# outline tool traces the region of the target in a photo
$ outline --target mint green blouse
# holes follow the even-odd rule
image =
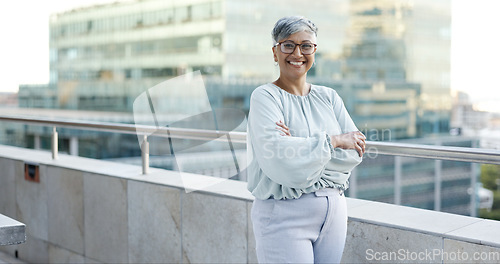
[[[251,95],[247,129],[248,181],[248,189],[257,199],[295,199],[306,193],[310,193],[326,187],[336,187],[344,190],[348,188],[348,179],[353,168],[363,160],[354,149],[347,150],[333,147],[330,143],[330,136],[358,130],[346,110],[342,100],[335,90],[322,86],[312,85],[309,93],[304,96],[293,95],[273,84],[269,83],[255,89]],[[275,123],[281,120],[290,128],[291,136],[283,136]]]

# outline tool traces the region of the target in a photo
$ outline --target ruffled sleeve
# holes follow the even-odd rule
[[[342,173],[348,174],[358,165],[362,162],[362,157],[360,157],[357,151],[353,149],[348,149],[334,148],[331,144],[329,136],[333,136],[328,134],[328,140],[331,151],[331,159],[327,167],[328,170],[336,171]],[[332,90],[333,93],[332,98],[332,104],[333,110],[342,134],[351,132],[359,130],[354,123],[346,109],[342,99],[336,92]]]

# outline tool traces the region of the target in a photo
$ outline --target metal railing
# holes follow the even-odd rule
[[[116,123],[85,121],[27,117],[19,116],[4,116],[0,115],[0,121],[13,122],[53,127],[53,140],[57,139],[57,127],[97,131],[114,132],[126,134],[133,134],[147,136],[154,134],[155,136],[185,139],[231,141],[234,143],[246,143],[246,132],[240,132],[181,128],[167,127],[161,127]],[[370,141],[367,141],[366,148],[366,154],[377,154],[445,160],[492,164],[500,164],[500,151],[496,150],[476,148],[443,146],[402,143]],[[53,144],[52,150],[54,158],[57,158],[57,144]]]
[[[204,140],[209,141],[213,140],[222,141],[226,141],[230,140],[234,143],[246,143],[246,133],[242,132],[219,131],[198,129],[194,129],[167,127],[162,127],[116,123],[100,122],[73,120],[66,120],[45,118],[37,117],[37,118],[22,116],[4,116],[0,115],[0,121],[13,122],[36,125],[49,126],[53,126],[51,150],[53,159],[57,159],[58,155],[58,138],[57,127],[106,132],[112,132],[126,134],[135,134],[143,137],[141,149],[142,157],[142,173],[147,175],[149,167],[149,149],[148,136],[154,134],[155,136],[185,139]]]
[[[228,141],[235,143],[246,143],[246,132],[221,131],[167,127],[162,127],[116,123],[68,120],[21,116],[4,116],[0,115],[0,121],[47,126],[52,126],[52,141],[51,148],[53,160],[58,158],[58,137],[57,128],[66,128],[127,134],[135,134],[142,137],[141,156],[142,154],[142,173],[147,175],[149,167],[149,149],[148,136],[154,134],[154,136],[184,139]],[[437,169],[435,187],[435,209],[440,210],[441,204],[440,197],[441,183],[439,171],[441,167],[441,161],[446,160],[477,163],[500,164],[500,151],[487,149],[476,148],[443,146],[386,142],[381,142],[367,141],[366,148],[366,155],[372,154],[377,155],[379,154],[395,156],[395,183],[394,192],[395,204],[400,204],[401,200],[401,157],[409,157],[435,159]],[[476,186],[477,182],[477,177],[471,176],[471,186]],[[476,204],[476,199],[475,195],[471,195],[471,204]],[[471,215],[475,217],[475,212],[471,206]],[[473,163],[473,174],[478,173]],[[355,197],[355,185],[352,191]]]

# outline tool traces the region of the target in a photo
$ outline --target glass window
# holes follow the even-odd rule
[[[223,12],[222,7],[222,2],[220,1],[215,1],[217,2],[212,2],[212,7],[211,9],[212,13],[211,14],[213,18],[218,18],[222,17]]]
[[[167,24],[172,23],[174,22],[175,14],[174,10],[173,8],[169,8],[161,11],[157,11],[159,12],[158,17],[159,15],[159,20],[161,24]]]
[[[52,63],[57,61],[58,59],[57,55],[58,55],[57,49],[53,48],[50,48],[49,51],[49,61]]]
[[[176,7],[175,10],[175,23],[183,23],[191,20],[191,6],[183,6],[181,7]]]
[[[146,12],[148,13],[144,13],[143,20],[143,24],[144,26],[148,26],[157,24],[156,12]]]
[[[205,20],[211,18],[212,8],[212,4],[210,3],[204,3],[206,4],[201,4],[193,5],[192,8],[192,19],[195,20]]]

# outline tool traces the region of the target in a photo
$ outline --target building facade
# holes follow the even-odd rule
[[[144,92],[167,79],[197,71],[201,73],[211,109],[227,107],[248,112],[251,92],[261,84],[275,80],[280,70],[273,64],[271,30],[277,19],[287,15],[300,14],[312,19],[319,27],[316,63],[307,76],[310,82],[331,87],[341,95],[349,112],[361,131],[372,141],[394,141],[404,139],[415,139],[433,135],[434,139],[420,143],[472,146],[475,140],[437,140],[438,136],[449,133],[450,0],[348,0],[303,2],[296,0],[249,1],[245,0],[142,0],[92,6],[55,14],[50,17],[50,82],[45,88],[24,86],[20,89],[20,106],[25,107],[48,107],[86,113],[92,120],[115,121],[118,114],[120,122],[133,123],[133,101]],[[434,160],[402,159],[399,163],[405,172],[402,183],[402,204],[434,210],[432,193],[435,187],[435,170],[439,170],[443,185],[441,210],[467,215],[469,198],[466,189],[476,172],[470,164],[444,162],[437,166]],[[60,135],[63,148],[71,144],[77,134],[78,155],[108,159],[119,159],[133,163],[140,154],[136,138],[109,134],[61,130]],[[393,157],[367,158],[356,171],[356,188],[351,194],[361,198],[390,202],[394,202],[394,178],[396,162]],[[190,167],[186,171],[222,177],[231,177],[235,170],[220,147],[204,146],[205,150],[213,152],[214,159],[208,161],[203,153],[180,156],[178,162]],[[162,105],[175,106],[186,113],[194,106],[189,96],[166,96],[158,99]],[[177,168],[172,157],[151,156],[152,164],[171,169]],[[27,140],[35,142],[37,137],[48,139],[48,131],[27,127],[25,131]],[[236,147],[237,156],[242,156],[243,145]]]

